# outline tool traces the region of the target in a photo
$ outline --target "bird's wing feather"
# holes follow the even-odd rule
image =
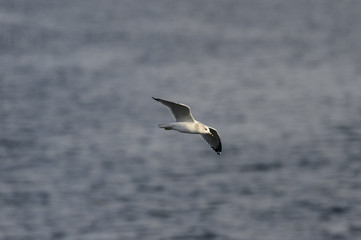
[[[217,131],[213,128],[209,127],[210,131],[212,134],[213,135],[207,134],[201,134],[201,135],[203,138],[211,147],[219,156],[222,151],[222,146],[220,137]]]
[[[195,121],[191,113],[190,107],[184,104],[167,101],[162,99],[156,98],[153,97],[153,99],[167,106],[168,107],[175,118],[177,122],[193,122]]]

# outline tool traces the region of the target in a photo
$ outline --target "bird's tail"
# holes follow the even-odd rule
[[[172,130],[173,129],[171,125],[167,124],[158,124],[156,125],[160,128],[164,128],[166,130]]]

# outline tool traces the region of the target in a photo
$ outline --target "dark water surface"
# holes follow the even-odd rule
[[[304,240],[361,239],[361,1],[340,1],[238,1],[194,0],[190,1],[40,0],[0,0],[0,240],[50,239],[83,240],[167,240],[205,239],[248,240]],[[222,136],[224,151],[219,157],[199,137],[158,129],[155,123],[171,121],[171,117],[165,107],[152,100],[151,95],[191,105],[195,118],[217,128]]]

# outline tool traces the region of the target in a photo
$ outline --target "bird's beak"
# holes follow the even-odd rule
[[[213,135],[210,131],[209,133],[213,138]]]

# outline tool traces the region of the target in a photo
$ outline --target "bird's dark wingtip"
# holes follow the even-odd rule
[[[160,99],[158,98],[156,98],[152,96],[153,99],[157,101]]]
[[[222,151],[222,146],[223,145],[219,144],[220,145],[215,148],[213,148],[215,152],[219,155],[221,155]]]

